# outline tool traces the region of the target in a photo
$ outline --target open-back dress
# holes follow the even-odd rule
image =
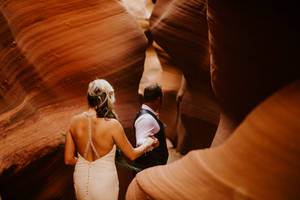
[[[112,147],[111,151],[104,156],[100,157],[95,148],[92,140],[91,133],[91,115],[88,115],[88,113],[84,113],[88,118],[88,142],[83,156],[78,153],[78,160],[75,166],[74,174],[73,175],[75,192],[77,200],[94,200],[98,199],[105,200],[118,200],[119,184],[118,177],[116,168],[115,163],[115,158],[116,144]],[[89,148],[89,145],[97,158],[96,160],[91,162],[86,159]]]

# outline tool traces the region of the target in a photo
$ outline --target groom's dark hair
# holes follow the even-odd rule
[[[162,89],[160,85],[156,83],[149,85],[144,89],[144,97],[143,95],[144,102],[152,102],[156,100],[158,98],[163,96],[163,94]]]

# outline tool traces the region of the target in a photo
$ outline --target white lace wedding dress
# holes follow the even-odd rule
[[[88,117],[88,143],[85,150],[84,156],[82,156],[78,153],[79,158],[75,166],[74,174],[73,174],[76,197],[79,200],[99,200],[97,199],[106,200],[118,200],[119,184],[118,177],[116,168],[115,163],[115,157],[116,145],[114,145],[110,152],[100,158],[93,144],[91,137],[91,127],[90,116],[86,113],[85,113]],[[90,145],[97,158],[95,161],[91,162],[85,159]]]

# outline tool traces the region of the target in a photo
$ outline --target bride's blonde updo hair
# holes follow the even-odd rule
[[[117,118],[117,116],[114,110],[113,105],[115,101],[114,91],[113,88],[106,80],[102,79],[97,79],[89,83],[87,97],[89,106],[95,108],[97,115],[97,117],[112,118],[118,119]]]

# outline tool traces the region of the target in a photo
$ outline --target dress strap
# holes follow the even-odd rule
[[[90,144],[91,146],[91,147],[97,158],[99,158],[100,157],[96,150],[94,145],[92,141],[91,132],[91,121],[90,116],[94,116],[93,115],[89,115],[86,111],[84,114],[86,114],[88,118],[88,141],[84,154],[84,158],[88,157],[87,156],[88,151]]]

